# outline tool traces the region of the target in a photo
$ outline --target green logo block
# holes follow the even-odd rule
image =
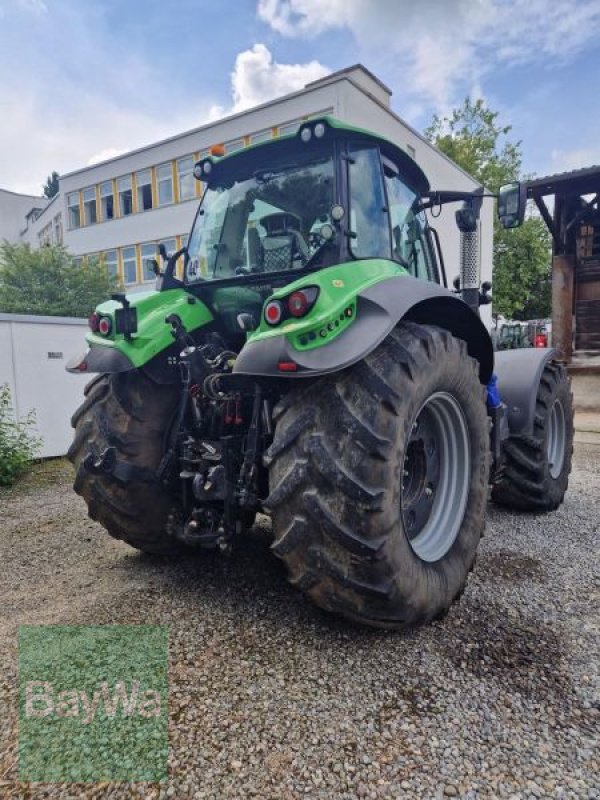
[[[119,625],[79,626],[20,626],[19,631],[19,779],[23,781],[48,782],[159,781],[167,778],[168,738],[168,631],[166,626],[146,625]]]

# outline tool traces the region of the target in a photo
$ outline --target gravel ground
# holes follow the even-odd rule
[[[286,583],[282,566],[269,554],[269,524],[259,525],[230,559],[206,553],[185,562],[144,556],[111,539],[87,517],[83,503],[70,490],[70,470],[62,461],[42,464],[14,490],[1,492],[0,579],[0,797],[364,798],[600,798],[599,730],[600,726],[600,558],[600,447],[579,444],[567,502],[552,515],[514,515],[492,507],[476,570],[461,601],[443,621],[403,635],[358,629],[321,613]],[[44,785],[16,783],[16,624],[65,623],[163,623],[170,630],[169,781],[163,784]]]

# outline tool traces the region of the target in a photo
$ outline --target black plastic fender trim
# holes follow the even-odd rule
[[[132,362],[121,352],[112,348],[96,346],[89,349],[82,355],[77,356],[69,360],[65,367],[67,371],[74,374],[97,373],[114,373],[127,371],[135,368]]]
[[[545,366],[556,357],[556,350],[552,348],[526,348],[496,352],[494,371],[498,378],[497,383],[501,399],[507,406],[507,416],[510,434],[529,434],[533,432],[536,398],[541,377]]]
[[[480,380],[486,384],[493,371],[493,348],[489,334],[478,316],[456,295],[436,284],[405,276],[382,280],[358,294],[356,318],[353,324],[329,343],[308,351],[295,350],[284,335],[247,342],[235,362],[234,373],[268,377],[302,378],[326,374],[344,369],[362,359],[378,346],[403,318],[424,324],[438,325],[466,341],[470,354],[480,362]],[[296,370],[292,372],[280,372],[278,366],[280,362],[295,362]]]

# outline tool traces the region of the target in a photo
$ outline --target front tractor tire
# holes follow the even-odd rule
[[[374,352],[348,370],[293,389],[275,408],[276,436],[264,459],[269,469],[270,494],[265,505],[272,513],[274,534],[273,552],[287,564],[290,580],[322,608],[371,626],[400,628],[423,623],[443,615],[464,589],[484,526],[489,474],[489,433],[484,390],[479,379],[477,362],[468,355],[465,342],[438,328],[404,322]]]
[[[97,521],[113,536],[144,552],[163,555],[180,552],[182,547],[168,532],[168,518],[176,501],[165,485],[156,478],[156,472],[164,455],[165,443],[177,404],[177,393],[172,386],[159,386],[139,371],[99,376],[86,386],[84,402],[74,414],[71,421],[76,433],[68,454],[76,471],[74,489],[87,502],[89,517]],[[110,472],[93,466],[109,449],[124,470],[118,481]]]
[[[563,501],[567,489],[572,460],[574,428],[574,414],[570,382],[565,366],[551,361],[544,368],[537,391],[533,430],[531,434],[510,436],[504,445],[505,466],[501,479],[492,489],[492,498],[494,502],[510,509],[541,512],[555,510]]]

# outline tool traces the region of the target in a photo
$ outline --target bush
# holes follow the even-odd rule
[[[26,471],[32,460],[39,451],[42,440],[31,431],[35,423],[35,412],[31,411],[23,418],[19,420],[14,415],[9,387],[5,384],[0,387],[0,486],[11,486],[19,476]]]
[[[0,246],[0,312],[22,314],[87,317],[97,304],[104,301],[120,288],[118,280],[110,275],[105,264],[97,261],[76,263],[63,246],[45,246],[35,250],[24,244],[10,244],[5,241]]]

